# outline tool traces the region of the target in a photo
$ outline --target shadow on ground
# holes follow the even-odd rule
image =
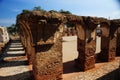
[[[0,61],[0,68],[5,67],[10,67],[19,66],[23,66],[21,65],[26,66],[24,65],[29,65],[28,61],[12,61],[8,62],[3,60],[4,61]],[[1,79],[0,78],[0,80],[1,80]]]
[[[75,67],[74,64],[75,64],[74,61],[69,61],[64,63],[63,64],[63,74],[71,73],[76,72],[80,72],[80,70]]]
[[[19,74],[8,76],[0,76],[0,80],[33,80],[33,76],[31,76],[29,75],[33,72],[31,71],[26,71],[28,72],[24,72]]]
[[[6,57],[12,57],[21,56],[25,56],[25,54],[21,53],[17,54],[7,54]]]
[[[95,80],[120,80],[120,68],[117,69],[101,77]]]

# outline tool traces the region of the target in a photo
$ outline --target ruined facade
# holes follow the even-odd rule
[[[17,18],[17,24],[18,24],[20,28],[20,32],[21,38],[23,44],[30,64],[33,64],[33,72],[35,80],[61,80],[62,78],[63,67],[62,60],[62,37],[64,29],[65,24],[68,22],[74,24],[75,28],[76,28],[77,38],[77,49],[79,54],[77,59],[75,59],[75,66],[80,70],[84,71],[95,67],[96,57],[95,51],[96,47],[96,34],[97,26],[100,25],[102,31],[101,40],[102,38],[101,45],[101,52],[96,56],[102,61],[111,61],[115,59],[116,51],[119,53],[119,26],[120,21],[111,21],[104,18],[88,17],[72,15],[67,15],[54,12],[37,11],[34,11],[26,13],[21,13]]]

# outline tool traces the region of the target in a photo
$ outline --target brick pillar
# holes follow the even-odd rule
[[[120,25],[117,30],[117,42],[116,55],[119,56],[120,56]]]
[[[62,78],[63,69],[62,65],[63,67],[62,62],[62,41],[61,43],[62,39],[62,31],[63,25],[57,24],[51,24],[53,23],[49,24],[49,23],[47,24],[39,24],[42,26],[38,26],[38,28],[36,32],[38,33],[37,37],[37,41],[38,41],[36,44],[36,52],[33,65],[33,72],[35,79],[36,80],[61,80]]]
[[[89,30],[88,33],[84,26],[80,25],[82,24],[77,24],[76,26],[77,34],[78,38],[77,36],[77,48],[79,55],[77,59],[75,59],[75,66],[79,68],[80,70],[84,71],[95,67],[95,48],[96,44],[95,46],[95,40],[93,40],[92,36],[91,38],[92,34],[91,36],[92,32],[92,31],[88,29]]]
[[[108,61],[111,61],[115,59],[116,53],[117,39],[117,28],[119,27],[115,26],[111,21],[110,32],[110,39],[109,48],[109,52]]]
[[[110,27],[108,23],[101,23],[101,28],[102,32],[101,39],[101,52],[99,54],[99,56],[98,56],[101,61],[110,61],[111,60],[109,51],[110,41],[110,36],[109,35],[110,31]],[[112,41],[112,40],[111,39],[111,41]]]

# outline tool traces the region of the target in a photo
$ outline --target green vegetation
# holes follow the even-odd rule
[[[22,10],[22,13],[28,13],[32,11],[46,11],[39,6],[36,6],[38,7],[34,7],[32,10],[28,10],[26,9]]]
[[[18,26],[14,24],[12,24],[12,25],[7,28],[7,29],[9,33],[10,34],[16,36],[14,35],[18,34],[18,30],[19,30]]]
[[[32,11],[47,11],[43,9],[39,6],[37,6],[35,7],[31,10],[27,10],[25,9],[21,12],[24,13],[28,13]],[[69,11],[67,11],[62,9],[58,11],[54,10],[50,10],[49,12],[55,12],[65,14],[73,14]]]
[[[34,6],[33,11],[46,11],[39,6],[35,7]]]
[[[72,27],[76,27],[75,26],[73,23],[67,22],[66,25],[68,28]]]
[[[24,9],[23,11],[22,9],[22,13],[28,13],[32,11]]]
[[[69,11],[66,11],[62,9],[58,12],[60,13],[67,14],[73,14]]]

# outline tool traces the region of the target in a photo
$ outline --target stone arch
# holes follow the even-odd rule
[[[102,33],[101,38],[102,36],[102,44],[101,42],[102,48],[101,52],[98,56],[101,60],[106,61],[111,61],[115,59],[114,51],[116,50],[112,49],[116,47],[114,46],[111,47],[112,42],[114,42],[114,40],[112,39],[116,38],[112,35],[111,34],[117,32],[115,31],[113,32],[109,29],[111,29],[109,20],[102,18],[90,17],[78,16],[72,15],[68,15],[57,13],[51,12],[33,11],[29,13],[24,13],[19,15],[19,18],[23,26],[21,26],[22,30],[24,30],[26,35],[27,33],[30,37],[29,40],[30,38],[29,44],[34,44],[34,47],[33,45],[27,46],[27,48],[31,47],[30,48],[28,51],[33,51],[31,50],[32,48],[34,52],[31,53],[35,55],[32,55],[33,59],[33,71],[35,79],[36,80],[44,80],[42,79],[48,80],[50,79],[59,80],[57,79],[61,80],[62,78],[62,73],[63,69],[62,59],[62,41],[61,43],[62,37],[61,39],[63,31],[62,30],[64,23],[69,22],[74,23],[77,31],[77,48],[79,55],[77,59],[75,59],[75,66],[84,71],[95,67],[95,59],[96,55],[95,54],[96,40],[95,35],[96,37],[96,29],[98,24],[102,25],[101,26]]]
[[[23,42],[25,43],[23,43],[25,48],[25,52],[26,51],[29,62],[29,64],[32,64],[33,60],[33,56],[35,53],[35,51],[33,47],[33,40],[32,42],[33,38],[32,38],[30,33],[31,33],[26,22],[25,21],[21,21],[20,25],[21,23],[21,27],[20,27],[22,31],[23,29],[23,33],[21,33],[25,36],[22,38],[26,38],[22,40],[25,40]]]

